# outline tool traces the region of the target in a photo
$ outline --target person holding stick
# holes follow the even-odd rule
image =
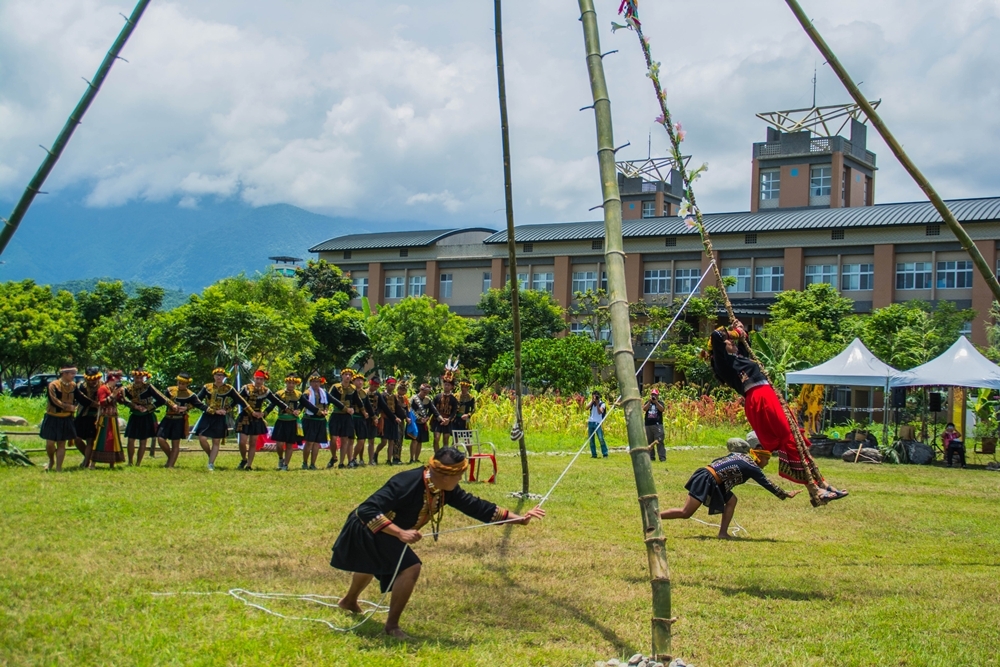
[[[191,375],[185,372],[180,372],[175,379],[178,384],[167,388],[168,408],[159,425],[157,433],[157,438],[161,448],[168,456],[165,468],[174,468],[180,452],[180,441],[187,438],[189,433],[189,410],[193,407],[203,411],[209,409],[189,388],[192,380]]]
[[[435,536],[439,532],[445,506],[450,506],[483,523],[505,522],[526,525],[534,518],[543,518],[546,512],[538,506],[522,516],[465,492],[458,484],[469,464],[465,453],[453,447],[442,447],[426,465],[395,474],[377,491],[350,513],[333,547],[331,567],[352,573],[350,588],[338,604],[341,608],[354,613],[361,613],[358,598],[373,579],[378,578],[382,592],[391,591],[390,607],[384,627],[385,634],[398,639],[409,639],[398,623],[419,578],[422,562],[411,547],[424,537],[420,529],[429,523]]]

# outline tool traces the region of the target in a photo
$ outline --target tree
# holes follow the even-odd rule
[[[165,292],[161,287],[143,287],[138,289],[136,296],[128,299],[120,311],[105,317],[91,330],[90,339],[93,347],[92,354],[97,362],[107,367],[116,368],[129,372],[146,365],[150,347],[150,336],[154,329],[158,312],[162,304]]]
[[[318,260],[309,260],[305,267],[296,268],[296,281],[298,286],[307,290],[314,301],[331,298],[338,294],[346,294],[349,300],[359,297],[348,274],[344,274],[340,268],[322,259]]]
[[[584,326],[593,340],[607,340],[610,335],[610,312],[608,306],[608,292],[604,289],[589,289],[584,292],[578,291],[574,293],[574,303],[569,309],[569,313]]]
[[[153,357],[149,364],[166,377],[173,377],[177,372],[187,371],[198,377],[208,377],[215,366],[236,367],[246,374],[256,367],[267,367],[275,376],[301,367],[303,358],[312,353],[315,343],[310,329],[314,307],[307,291],[273,273],[253,278],[242,275],[224,279],[206,288],[201,296],[193,295],[189,302],[158,318],[150,338]]]
[[[595,381],[594,369],[606,367],[609,362],[604,342],[590,340],[586,336],[573,335],[560,338],[536,338],[524,342],[522,360],[523,369],[522,382],[529,387],[543,392],[552,390],[568,394],[585,392]],[[509,385],[514,381],[514,361],[512,352],[506,352],[490,368],[489,381]]]
[[[81,326],[80,352],[85,361],[94,360],[93,351],[90,342],[90,335],[93,329],[104,319],[120,313],[124,308],[129,299],[128,295],[121,281],[99,281],[92,292],[82,291],[75,295],[75,306]]]
[[[468,340],[461,354],[467,365],[487,371],[501,354],[513,350],[511,295],[509,284],[501,288],[490,289],[482,295],[477,308],[485,315],[472,323]],[[522,341],[537,338],[549,338],[566,330],[565,311],[548,292],[536,290],[519,290],[519,310]]]
[[[927,362],[943,352],[958,339],[962,326],[976,317],[973,309],[957,309],[953,303],[946,301],[939,301],[936,309],[932,312],[928,303],[917,301],[903,302],[877,309],[868,317],[853,318],[847,325],[848,335],[857,335],[878,358],[903,371]]]
[[[770,309],[771,321],[775,323],[798,322],[813,325],[825,341],[840,341],[842,327],[846,319],[853,314],[853,299],[840,296],[832,285],[825,283],[817,283],[808,286],[804,291],[791,290],[779,293]]]
[[[18,282],[0,283],[0,381],[17,376],[27,377],[41,370],[55,368],[70,361],[79,348],[80,326],[72,295],[65,291],[54,294],[48,287],[38,286],[31,279]]]
[[[367,333],[371,342],[372,356],[376,366],[383,369],[393,369],[412,374],[419,380],[425,380],[440,374],[447,359],[461,349],[469,334],[470,326],[467,320],[452,313],[447,305],[439,304],[428,296],[406,298],[394,305],[380,307],[378,313],[370,318],[367,324]]]
[[[312,354],[303,358],[303,375],[316,370],[332,375],[341,368],[352,363],[357,356],[362,355],[368,349],[369,339],[365,331],[366,318],[362,312],[350,307],[347,295],[339,293],[332,297],[320,299],[316,302],[310,330],[316,342]]]

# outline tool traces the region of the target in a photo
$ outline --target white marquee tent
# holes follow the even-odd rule
[[[809,369],[786,373],[786,381],[790,384],[810,384],[879,387],[885,388],[900,372],[878,359],[859,339],[855,338],[853,342],[837,356],[824,363]]]
[[[894,387],[945,386],[1000,389],[1000,367],[986,359],[963,335],[946,351],[936,358],[922,365],[901,373],[892,379],[890,385]]]

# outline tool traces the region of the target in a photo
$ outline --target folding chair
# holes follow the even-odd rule
[[[469,456],[469,482],[482,481],[477,478],[477,468],[480,463],[488,460],[492,465],[492,475],[485,483],[495,483],[498,470],[496,456],[496,446],[491,442],[480,442],[478,430],[454,430],[452,434],[455,447],[465,447],[467,451],[473,451]],[[482,453],[483,445],[488,445],[491,453]]]

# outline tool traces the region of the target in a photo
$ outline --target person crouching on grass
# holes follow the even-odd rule
[[[752,479],[780,499],[793,498],[802,490],[786,491],[772,483],[764,474],[762,468],[768,464],[771,454],[767,450],[755,449],[748,454],[734,453],[714,460],[707,466],[700,468],[693,473],[685,486],[689,493],[685,507],[668,509],[660,513],[661,520],[689,519],[701,505],[707,505],[710,515],[722,514],[719,535],[719,539],[731,539],[728,530],[736,508],[737,498],[732,491],[734,487]]]
[[[534,518],[542,518],[546,512],[538,506],[521,516],[470,494],[458,486],[468,463],[465,453],[453,447],[443,447],[432,457],[427,465],[396,474],[381,488],[350,513],[333,547],[331,567],[354,573],[349,590],[338,604],[342,609],[361,614],[358,598],[374,577],[378,579],[383,593],[391,589],[390,607],[384,628],[386,634],[399,639],[409,638],[399,627],[399,619],[413,591],[421,570],[421,560],[410,547],[422,538],[421,528],[429,522],[433,532],[438,532],[445,506],[449,505],[484,524],[501,521],[526,525]]]

